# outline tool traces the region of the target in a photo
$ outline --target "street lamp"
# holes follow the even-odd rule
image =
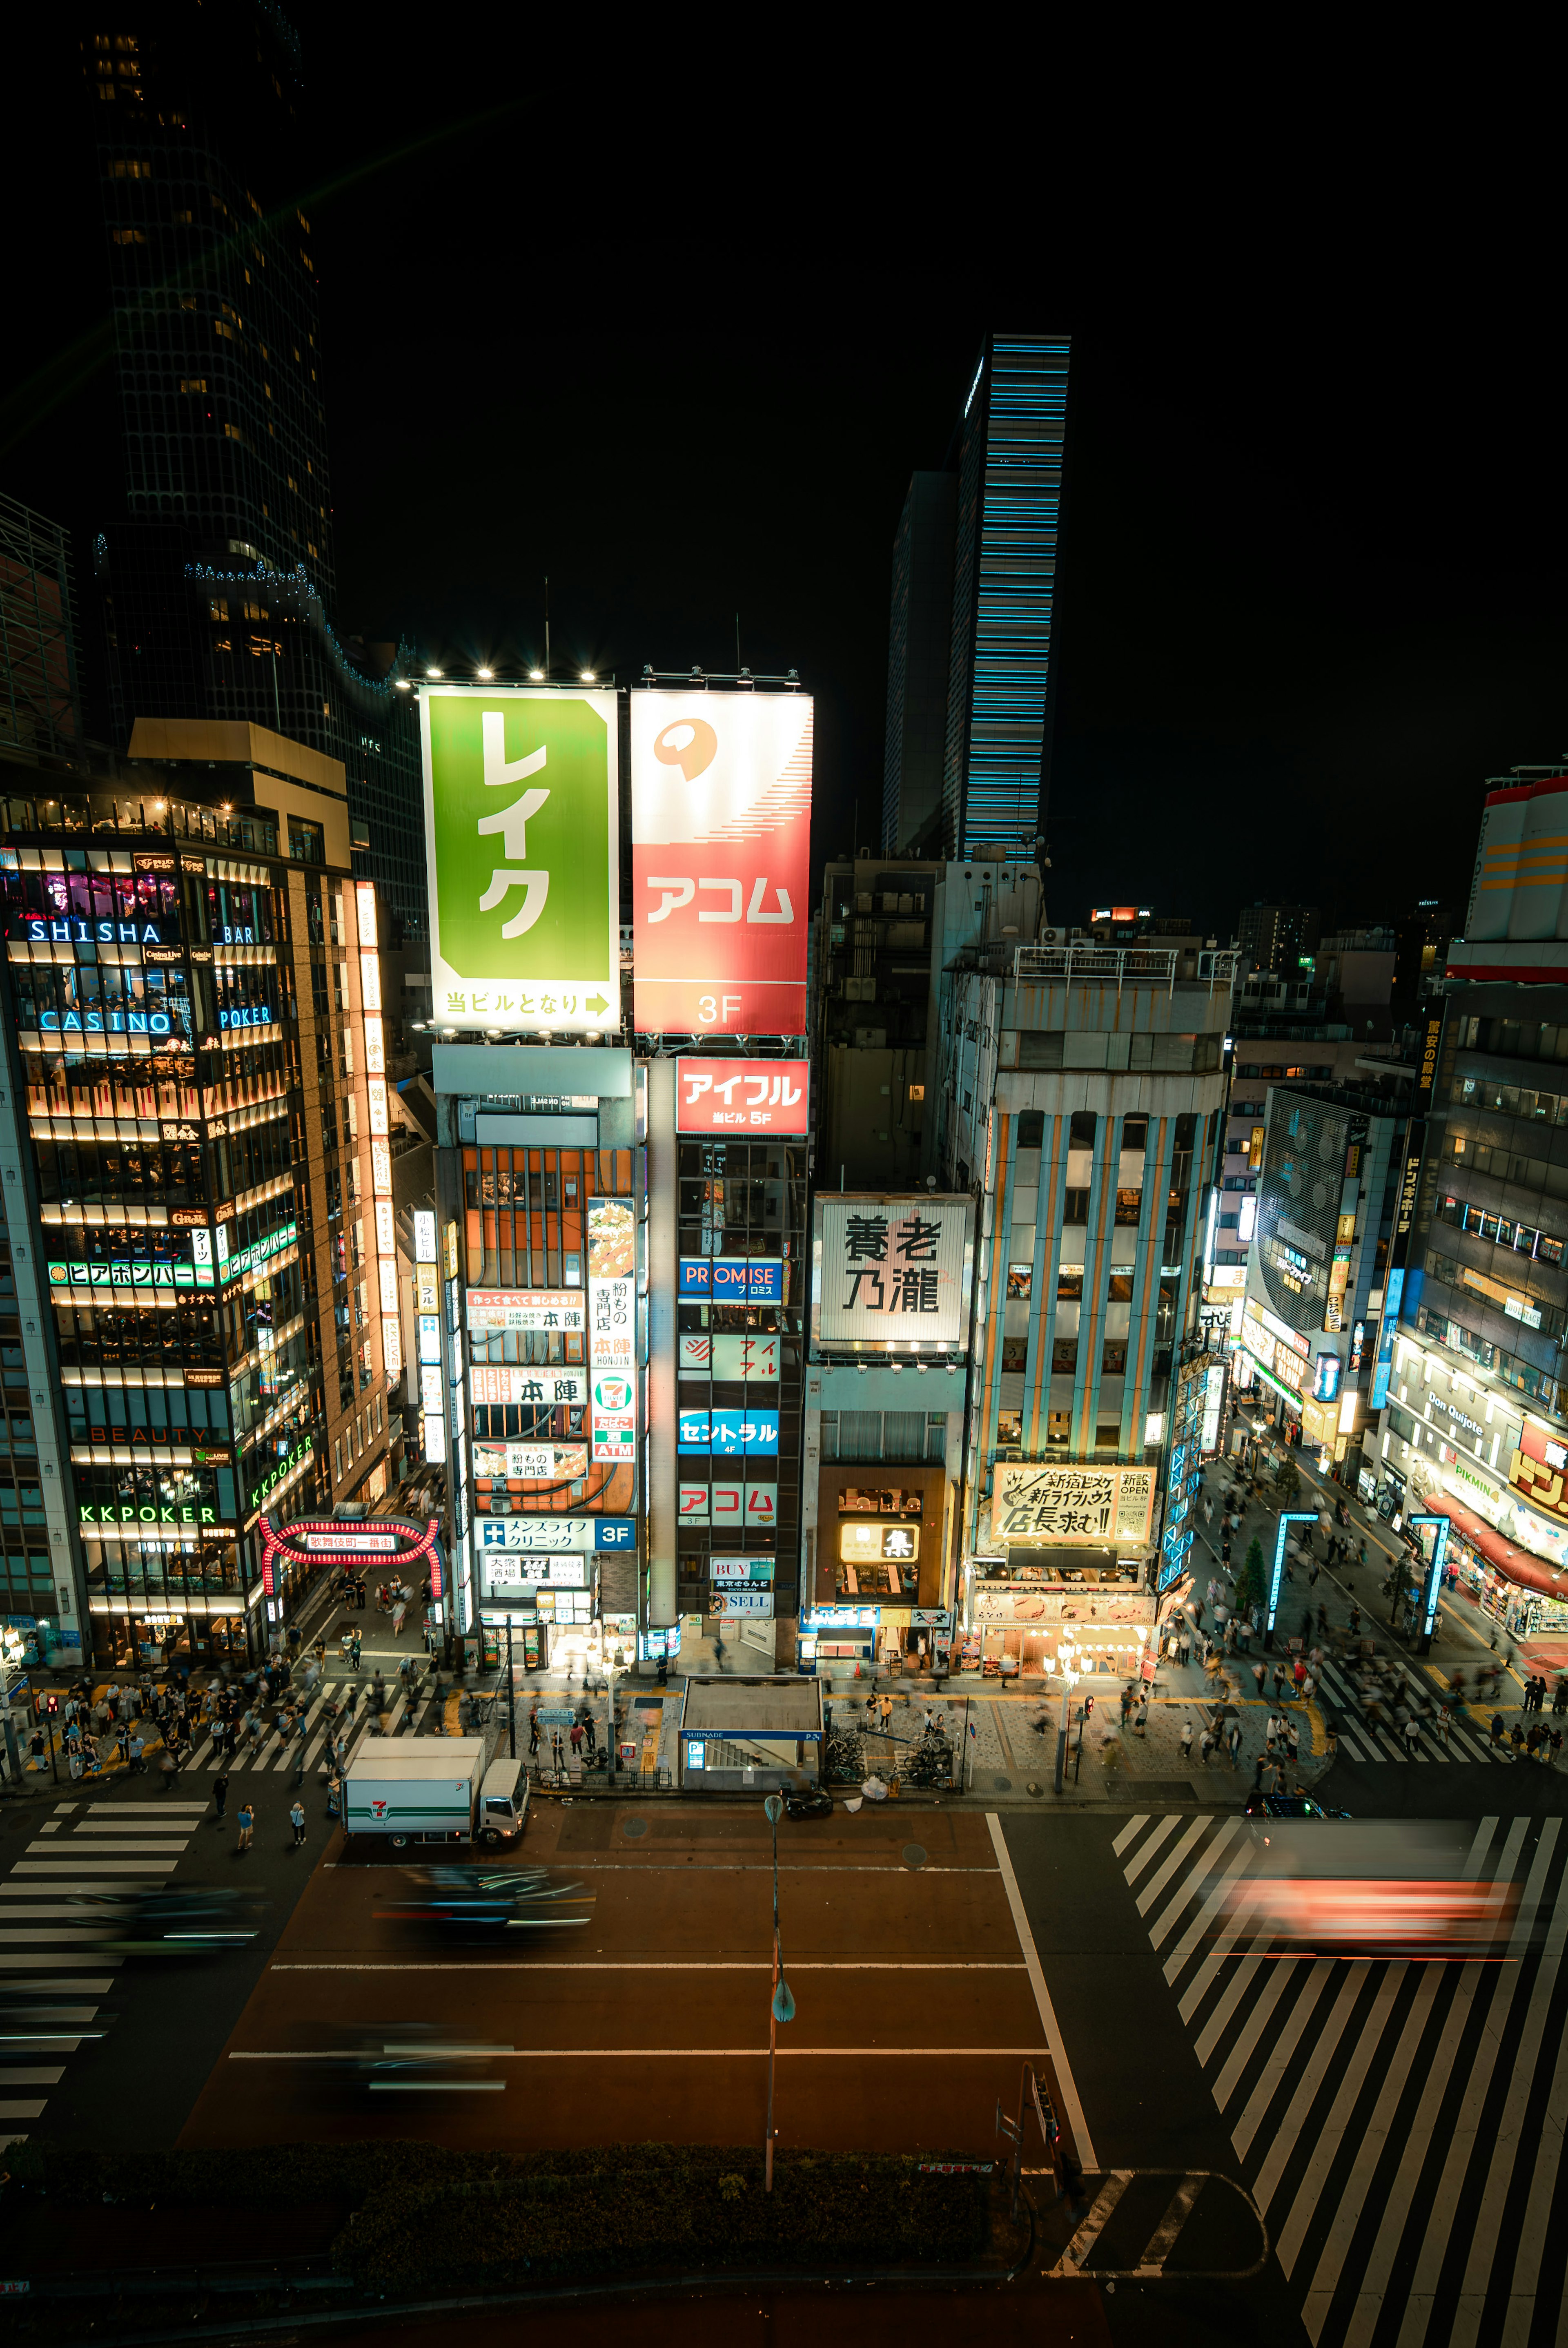
[[[786,1982],[783,1979],[778,1900],[777,1825],[784,1808],[782,1797],[775,1792],[765,1797],[764,1809],[773,1829],[773,1990],[771,2002],[767,2115],[764,2162],[764,2191],[771,2193],[773,2188],[774,2077],[777,2024],[794,2019],[795,2004]]]
[[[1054,1789],[1059,1794],[1064,1791],[1066,1757],[1069,1734],[1071,1688],[1079,1675],[1075,1663],[1075,1645],[1071,1634],[1064,1632],[1059,1640],[1058,1666],[1062,1681],[1062,1688],[1057,1746]]]

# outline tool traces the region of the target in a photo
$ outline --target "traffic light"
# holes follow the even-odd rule
[[[1094,1703],[1094,1698],[1091,1694],[1086,1695],[1083,1709],[1083,1715],[1086,1720],[1091,1715]]]
[[[57,1715],[59,1711],[59,1699],[56,1692],[51,1691],[46,1695],[45,1701],[45,1710],[46,1716],[52,1718]]]

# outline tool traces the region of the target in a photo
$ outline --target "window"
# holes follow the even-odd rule
[[[1112,1267],[1110,1277],[1108,1294],[1110,1303],[1131,1303],[1133,1291],[1134,1267]]]
[[[1052,1343],[1052,1375],[1068,1375],[1076,1374],[1078,1353],[1077,1339],[1058,1339]]]
[[[1031,1294],[1032,1265],[1026,1262],[1008,1265],[1006,1294],[1009,1300],[1027,1300]]]
[[[1081,1298],[1083,1284],[1083,1267],[1080,1265],[1066,1265],[1059,1267],[1057,1288],[1058,1301],[1067,1301]]]
[[[337,1437],[333,1443],[333,1467],[334,1481],[342,1482],[344,1471],[342,1437]]]
[[[1027,1365],[1027,1338],[1004,1338],[1002,1344],[1002,1368],[1004,1372],[1023,1372]]]
[[[999,1411],[998,1418],[997,1439],[999,1451],[1017,1450],[1021,1444],[1021,1411]]]
[[[1049,1446],[1066,1446],[1070,1439],[1071,1416],[1068,1412],[1048,1412],[1047,1426],[1047,1441]]]
[[[1095,1447],[1100,1450],[1118,1451],[1121,1440],[1120,1422],[1102,1422],[1096,1425]]]
[[[1143,1193],[1142,1189],[1120,1189],[1116,1192],[1115,1224],[1136,1226],[1140,1220]]]
[[[1102,1373],[1106,1375],[1120,1376],[1124,1375],[1126,1367],[1127,1345],[1124,1340],[1106,1341],[1102,1354]]]
[[[1069,1188],[1064,1192],[1063,1220],[1065,1224],[1087,1224],[1090,1192],[1087,1188]]]
[[[1020,1113],[1018,1120],[1017,1141],[1019,1148],[1038,1148],[1043,1146],[1044,1116],[1042,1111],[1031,1110]]]
[[[145,245],[147,241],[145,232],[138,228],[116,228],[111,232],[113,243],[122,246]]]

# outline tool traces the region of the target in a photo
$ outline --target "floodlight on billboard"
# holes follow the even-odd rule
[[[617,699],[614,691],[487,686],[426,689],[420,695],[434,1022],[437,1028],[474,1032],[612,1032],[620,1026]]]
[[[814,704],[804,694],[634,691],[630,700],[636,1029],[641,1033],[804,1034]]]

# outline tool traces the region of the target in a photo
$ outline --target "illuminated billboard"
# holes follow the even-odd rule
[[[998,1545],[1084,1541],[1142,1545],[1149,1539],[1154,1492],[1155,1472],[1148,1468],[1099,1468],[1031,1463],[999,1465],[995,1468],[991,1515],[991,1538]]]
[[[1270,1307],[1293,1332],[1322,1331],[1330,1296],[1350,1128],[1348,1114],[1327,1102],[1274,1088],[1270,1093],[1262,1158],[1255,1240],[1247,1266],[1247,1294]]]
[[[681,1057],[677,1063],[677,1134],[756,1133],[802,1137],[807,1133],[809,1064],[804,1060]]]
[[[617,696],[613,691],[436,686],[420,696],[434,1014],[436,1026],[472,1033],[613,1032],[620,1026]]]
[[[972,1209],[968,1197],[836,1193],[818,1195],[814,1204],[812,1335],[818,1345],[875,1351],[938,1348],[959,1350],[967,1344],[972,1260]]]
[[[807,695],[638,690],[630,695],[635,1025],[639,1033],[804,1035],[814,704]]]

